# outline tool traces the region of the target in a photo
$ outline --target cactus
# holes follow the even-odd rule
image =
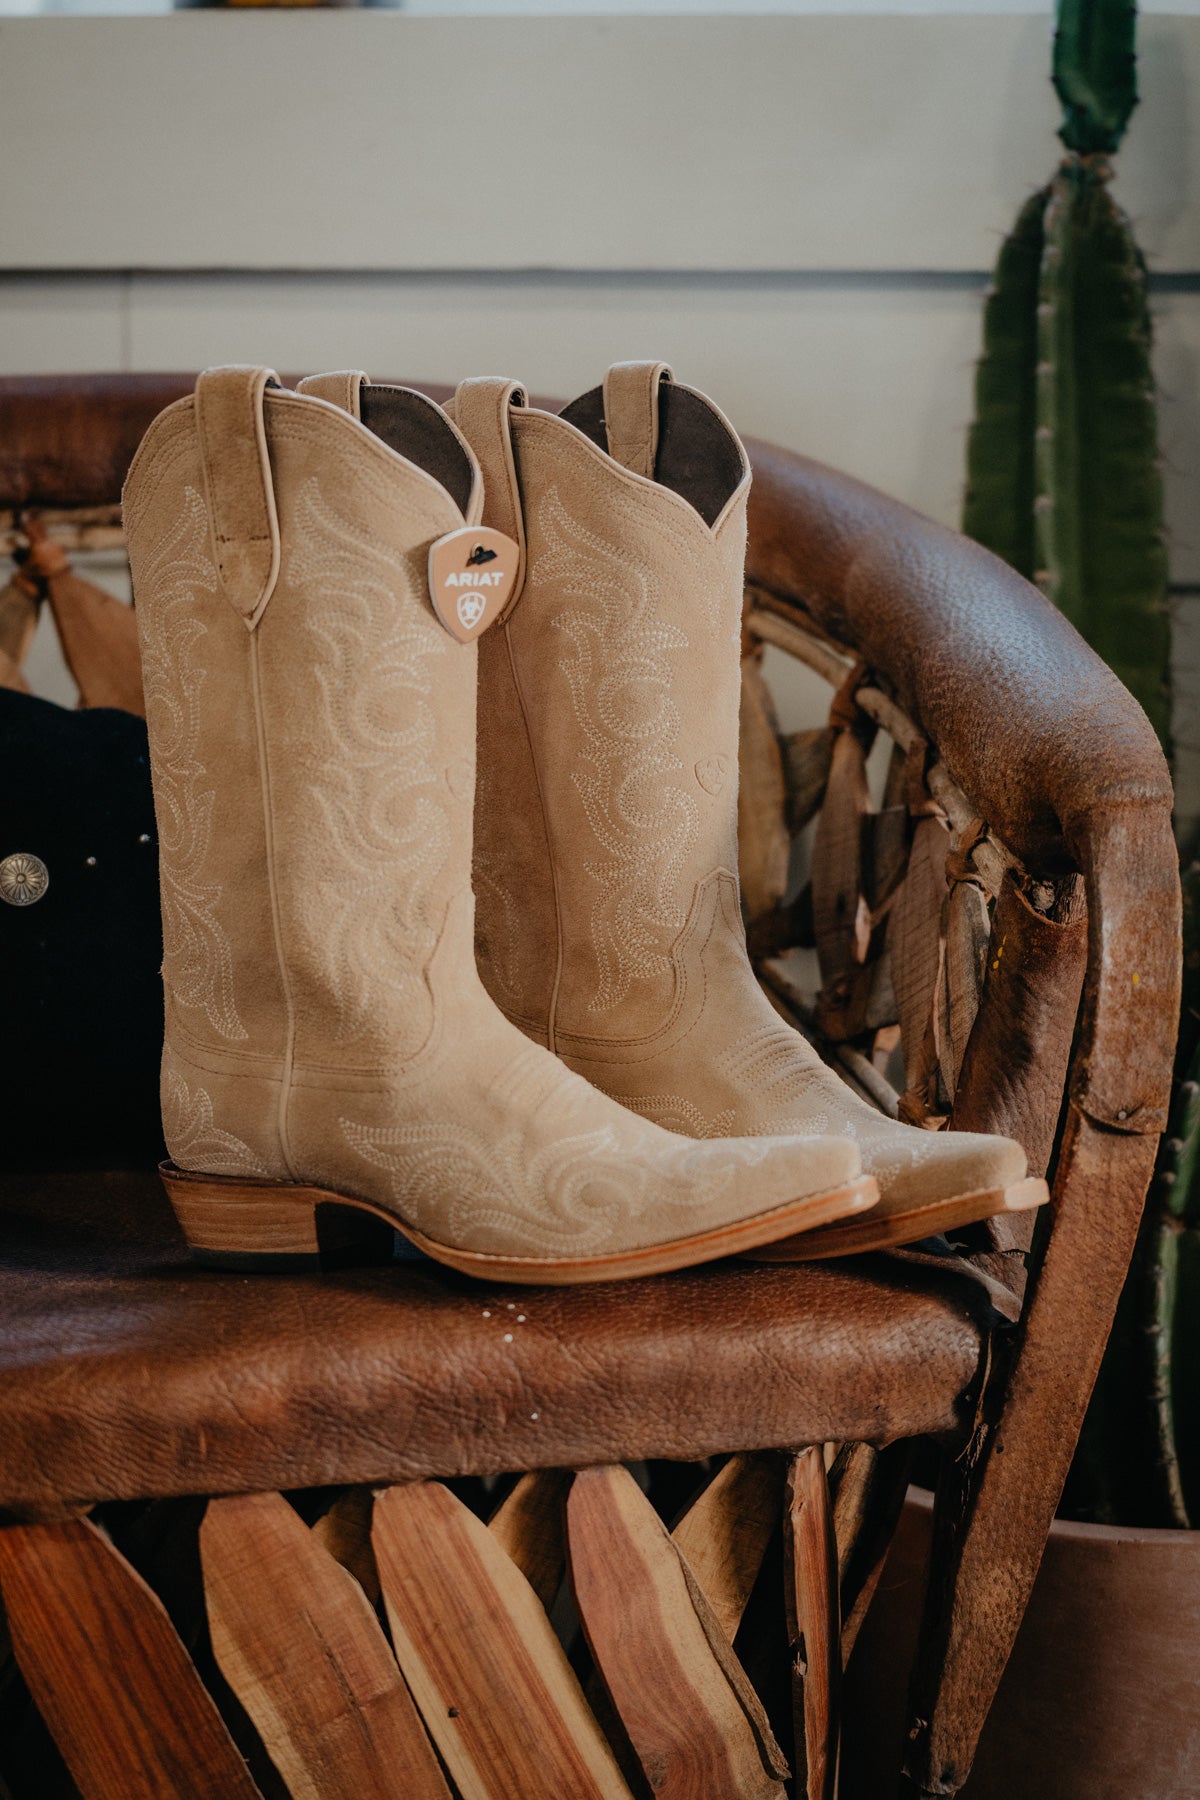
[[[1058,10],[1053,59],[1053,83],[1064,110],[1064,122],[1059,134],[1067,148],[1083,155],[1115,152],[1138,102],[1135,43],[1137,10],[1133,0],[1061,0]]]
[[[1054,80],[1067,112],[1061,134],[1069,151],[1050,185],[1028,200],[1001,252],[985,315],[985,346],[976,380],[976,419],[969,442],[964,530],[1028,576],[1066,614],[1141,702],[1165,746],[1169,739],[1167,575],[1145,266],[1126,217],[1111,198],[1108,151],[1115,148],[1136,100],[1132,47],[1135,10],[1114,0],[1060,0]]]
[[[969,438],[964,530],[1026,575],[1064,612],[1138,699],[1170,753],[1169,618],[1146,268],[1127,219],[1111,197],[1111,160],[1136,105],[1135,8],[1128,0],[1059,0],[1052,77],[1065,114],[1060,133],[1066,153],[1050,184],[1029,197],[1001,251],[984,312],[984,349],[976,378],[976,418]],[[1068,1507],[1103,1520],[1147,1525],[1200,1525],[1200,868],[1185,876],[1185,977],[1175,1100],[1143,1227],[1068,1489]]]

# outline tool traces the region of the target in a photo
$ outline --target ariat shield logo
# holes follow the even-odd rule
[[[473,631],[479,624],[486,610],[486,601],[484,596],[476,591],[459,592],[456,604],[456,613],[463,627],[468,631]]]
[[[728,757],[719,754],[700,760],[695,766],[696,778],[703,789],[715,797],[720,793],[725,783],[728,769]]]
[[[431,599],[440,622],[457,641],[466,643],[480,636],[503,612],[513,592],[520,559],[519,545],[503,534],[487,527],[464,527],[437,540],[431,547],[429,559],[429,583]]]

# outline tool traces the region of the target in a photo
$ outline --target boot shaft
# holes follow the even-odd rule
[[[125,510],[145,674],[152,767],[160,831],[168,1053],[273,1080],[304,1064],[365,1072],[417,1052],[430,1034],[435,1006],[434,952],[449,933],[469,941],[475,651],[443,631],[429,601],[425,564],[432,541],[477,519],[482,502],[474,459],[439,410],[419,396],[384,390],[376,410],[397,450],[332,405],[273,386],[266,371],[214,370],[152,425],[129,474]]]
[[[481,644],[476,876],[480,968],[492,996],[531,1033],[559,1048],[589,1042],[629,1042],[658,1031],[683,1002],[691,953],[723,912],[737,935],[736,832],[739,654],[749,464],[732,428],[706,398],[667,379],[662,365],[617,365],[605,383],[556,416],[518,406],[505,408],[525,539],[525,585],[503,628]],[[474,383],[459,393],[457,419],[484,462],[489,512],[506,483],[494,449],[503,435],[481,429],[479,394],[469,419],[463,409]]]

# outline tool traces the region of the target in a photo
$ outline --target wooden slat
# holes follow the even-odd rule
[[[395,1649],[401,1668],[463,1800],[629,1800],[629,1792],[536,1595],[489,1530],[441,1484],[431,1482],[387,1489],[377,1500],[373,1542]]]
[[[346,1487],[311,1527],[315,1541],[354,1577],[373,1606],[379,1602],[380,1590],[371,1541],[371,1529],[374,1503],[371,1488],[364,1486]]]
[[[775,610],[779,603],[755,588],[747,587],[749,608],[744,617],[744,627],[747,633],[760,642],[769,643],[802,661],[836,690],[840,687],[853,666],[852,654],[831,644],[813,629],[808,629],[798,621]]]
[[[896,805],[868,815],[863,819],[863,886],[868,903],[876,917],[897,888],[906,871],[910,845],[907,807]]]
[[[569,1552],[576,1601],[592,1656],[655,1796],[668,1800],[783,1800],[787,1767],[760,1704],[703,1592],[661,1521],[627,1470],[613,1466],[582,1471],[573,1485],[567,1507]]]
[[[870,917],[862,886],[862,821],[870,810],[864,744],[856,732],[842,729],[835,741],[826,796],[817,824],[813,856],[813,903],[814,927],[823,987],[828,991],[865,962],[870,938]]]
[[[902,1441],[879,1451],[866,1444],[843,1445],[830,1473],[834,1530],[837,1548],[841,1614],[841,1648],[843,1667],[849,1661],[858,1633],[876,1591],[901,1512],[914,1456],[914,1444]]]
[[[840,1728],[841,1655],[837,1548],[822,1448],[810,1446],[794,1458],[788,1471],[785,1508],[786,1600],[794,1682],[797,1761],[803,1744],[807,1800],[833,1800],[836,1794]]]
[[[781,738],[784,777],[787,796],[787,821],[790,832],[795,836],[810,821],[822,804],[830,772],[834,732],[829,726],[797,731]]]
[[[103,1534],[88,1521],[0,1529],[0,1582],[15,1654],[27,1684],[85,1800],[253,1800],[260,1794],[159,1599]]]
[[[841,1446],[829,1472],[835,1539],[837,1549],[839,1584],[843,1584],[858,1541],[869,1500],[873,1471],[879,1454],[873,1445],[857,1443]]]
[[[907,872],[894,900],[889,918],[888,937],[893,987],[898,1009],[909,1090],[919,1087],[927,1078],[925,1040],[932,1012],[942,952],[941,939],[942,903],[946,892],[945,863],[951,840],[949,832],[939,818],[921,818],[914,833]]]
[[[983,988],[990,933],[990,918],[985,897],[980,887],[968,880],[953,883],[945,904],[945,953],[940,995],[942,1012],[939,1035],[939,1058],[946,1094],[953,1100],[965,1050],[978,1011]]]
[[[761,671],[761,650],[755,649],[742,659],[739,728],[738,849],[742,898],[750,920],[768,912],[782,897],[786,889],[790,844],[786,818],[787,800],[781,747],[773,703]]]
[[[565,1523],[564,1510],[573,1475],[569,1471],[542,1470],[525,1473],[489,1521],[489,1529],[531,1587],[548,1612],[561,1587],[566,1565]]]
[[[766,1453],[732,1455],[675,1526],[671,1537],[690,1567],[726,1637],[732,1644],[782,1510],[785,1464],[780,1456]]]
[[[887,731],[897,745],[906,750],[923,741],[917,728],[889,697],[877,689],[867,686],[856,690],[856,704]],[[963,794],[942,762],[934,762],[926,772],[925,780],[930,795],[941,806],[955,830],[963,831],[978,819],[978,808]],[[991,895],[998,894],[1005,869],[1020,866],[1019,861],[990,831],[975,849],[975,864]]]
[[[283,1497],[270,1493],[212,1500],[201,1528],[200,1541],[213,1651],[224,1676],[252,1719],[274,1764],[296,1800],[384,1800],[401,1794],[414,1800],[449,1800],[449,1789],[374,1612],[358,1584],[322,1546]]]

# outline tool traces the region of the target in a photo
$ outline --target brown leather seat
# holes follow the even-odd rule
[[[322,1276],[240,1276],[192,1268],[155,1174],[5,1177],[0,1256],[0,1375],[6,1395],[0,1438],[0,1496],[10,1515],[41,1516],[103,1500],[414,1479],[658,1457],[692,1460],[747,1444],[762,1448],[841,1440],[873,1442],[962,1431],[980,1362],[987,1302],[972,1284],[954,1275],[912,1274],[884,1257],[788,1268],[737,1263],[578,1290],[487,1287],[431,1264],[347,1270]]]
[[[958,1275],[878,1260],[791,1269],[728,1265],[590,1291],[487,1290],[421,1266],[292,1278],[222,1276],[188,1268],[151,1176],[5,1177],[0,1255],[0,1504],[10,1518],[62,1518],[101,1498],[214,1493],[626,1460],[933,1433],[951,1441],[907,1761],[915,1793],[957,1793],[1029,1595],[1128,1264],[1165,1114],[1178,1005],[1179,896],[1168,771],[1146,719],[1119,683],[1035,590],[987,553],[845,476],[767,445],[754,445],[748,577],[765,612],[862,662],[850,681],[905,716],[911,799],[935,767],[1021,863],[996,888],[1011,954],[986,980],[949,1126],[1012,1131],[1045,1168],[1060,1116],[1053,1203],[1017,1329],[991,1331],[983,1289]],[[188,376],[0,380],[0,508],[72,509],[81,525],[111,522],[128,458],[154,412],[192,386]],[[3,1533],[36,1592],[38,1534],[84,1530],[49,1525]],[[1026,1245],[996,1230],[979,1267],[1024,1266]],[[1082,912],[1087,905],[1087,968],[1070,1072],[1066,1064],[1079,997]]]

